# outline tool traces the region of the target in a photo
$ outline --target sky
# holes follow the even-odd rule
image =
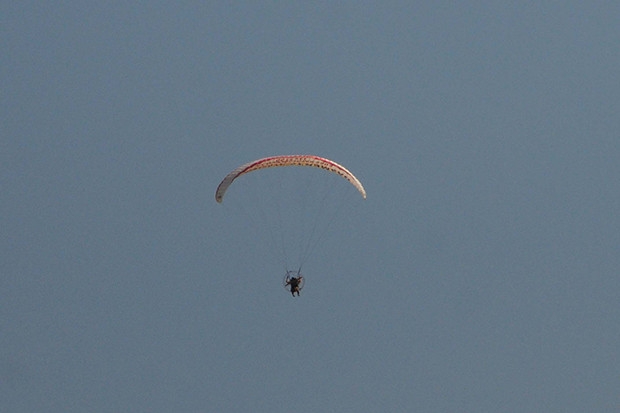
[[[379,2],[64,2],[2,2],[0,14],[0,412],[318,412],[616,412],[620,404],[620,161],[620,25],[620,4],[608,1],[518,2],[387,1]],[[306,286],[295,299],[281,287],[283,268],[269,241],[276,210],[242,207],[233,193],[220,205],[213,197],[219,181],[236,166],[264,156],[295,153],[319,154],[347,166],[363,183],[369,196],[363,201],[342,181],[343,200],[305,265]],[[234,184],[237,195],[273,189],[256,171],[257,184]],[[275,197],[287,203],[309,188],[292,186],[277,191]],[[305,230],[282,228],[280,233],[305,235]]]

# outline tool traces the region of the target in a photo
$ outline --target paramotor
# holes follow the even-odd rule
[[[345,201],[356,192],[346,190],[347,185],[340,180],[339,176],[345,179],[366,199],[366,192],[360,180],[343,166],[331,160],[314,155],[281,155],[258,159],[237,167],[224,177],[216,189],[215,198],[218,203],[222,203],[225,194],[234,181],[243,175],[263,169],[293,166],[319,168],[330,173],[326,174],[310,172],[305,168],[291,168],[286,171],[277,171],[273,174],[267,172],[251,176],[241,182],[242,191],[235,190],[229,195],[232,206],[241,208],[258,226],[265,229],[263,240],[268,244],[270,238],[275,251],[280,251],[286,274],[283,281],[283,286],[294,295],[303,288],[305,280],[301,275],[302,266],[313,251],[324,239],[327,230],[335,226],[336,215],[344,210]],[[287,180],[273,182],[267,178],[283,176],[297,178],[298,171],[305,179],[315,175],[320,179],[303,182],[295,179],[291,180],[292,191],[288,190]],[[294,272],[289,268],[298,268]]]

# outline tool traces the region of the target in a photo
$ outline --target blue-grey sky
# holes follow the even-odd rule
[[[521,2],[184,2],[19,2],[3,2],[0,8],[0,412],[96,412],[616,412],[620,404],[620,133],[620,5],[607,1]],[[364,182],[369,199],[347,198],[337,224],[330,229],[307,264],[307,286],[295,300],[281,287],[282,265],[267,252],[269,244],[233,203],[216,204],[213,191],[224,175],[238,165],[265,155],[312,152],[344,164]]]

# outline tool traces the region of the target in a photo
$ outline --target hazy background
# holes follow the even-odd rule
[[[610,1],[518,2],[161,2],[1,2],[0,11],[0,412],[617,412],[620,405],[620,135],[620,3]],[[233,167],[265,155],[312,152],[342,162],[364,182],[369,199],[353,198],[344,224],[327,234],[324,247],[308,261],[308,284],[295,300],[281,288],[282,269],[241,216],[214,201],[215,186]]]

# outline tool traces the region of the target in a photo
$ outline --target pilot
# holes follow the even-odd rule
[[[302,282],[303,278],[300,274],[298,277],[291,277],[286,280],[286,286],[290,286],[290,291],[293,297],[294,297],[296,292],[298,297],[300,294],[300,283]]]

